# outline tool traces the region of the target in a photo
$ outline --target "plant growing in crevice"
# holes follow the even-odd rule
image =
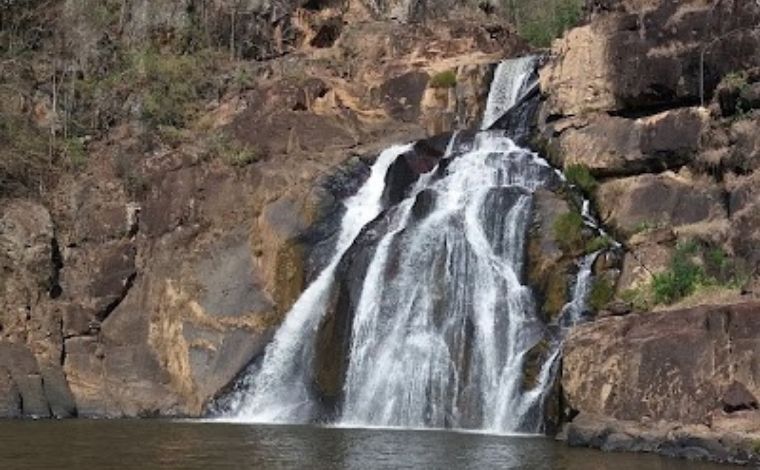
[[[571,185],[575,186],[588,195],[592,194],[599,184],[589,170],[587,166],[580,164],[573,164],[565,168],[564,173],[567,180]]]
[[[613,300],[615,293],[615,287],[613,282],[605,276],[599,276],[593,283],[589,292],[588,301],[589,306],[593,310],[598,312]]]
[[[583,231],[584,225],[582,216],[576,211],[569,211],[557,217],[554,222],[553,227],[553,234],[556,241],[563,250],[568,251],[579,251],[583,246]]]
[[[698,246],[694,241],[679,243],[667,270],[653,276],[652,285],[654,300],[657,304],[670,304],[692,294],[698,285],[705,277],[704,268],[697,263],[695,258],[698,253]]]
[[[250,145],[240,141],[222,132],[212,137],[209,146],[208,155],[211,157],[216,157],[220,159],[229,166],[236,167],[243,167],[258,161],[263,158],[263,153]]]
[[[593,253],[611,248],[614,244],[614,241],[609,236],[605,235],[599,235],[586,243],[585,248],[585,253]]]
[[[451,70],[447,70],[436,74],[430,80],[429,85],[431,88],[440,89],[452,88],[456,86],[457,82],[457,77],[455,72]]]

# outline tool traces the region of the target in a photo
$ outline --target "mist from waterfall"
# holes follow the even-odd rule
[[[298,299],[268,347],[262,360],[246,375],[230,398],[224,419],[260,423],[308,423],[318,419],[320,403],[314,388],[314,356],[317,333],[335,284],[336,269],[365,226],[382,213],[388,222],[371,253],[364,278],[351,280],[362,285],[351,319],[346,370],[336,414],[329,419],[341,426],[373,426],[415,428],[465,428],[497,433],[535,433],[543,431],[544,404],[557,367],[560,343],[537,313],[533,294],[525,279],[526,245],[533,214],[534,190],[561,187],[563,176],[538,155],[515,144],[503,131],[483,130],[466,140],[455,132],[438,167],[420,177],[398,204],[383,208],[386,176],[396,158],[412,149],[412,145],[393,147],[383,152],[372,167],[371,174],[356,195],[346,200],[339,238],[329,264]],[[497,67],[482,125],[485,130],[516,104],[535,81],[535,57],[504,61]],[[583,310],[590,283],[592,258],[583,259],[572,299],[565,309],[575,322]],[[531,351],[543,347],[543,359],[537,363],[533,380],[527,384],[524,372]]]

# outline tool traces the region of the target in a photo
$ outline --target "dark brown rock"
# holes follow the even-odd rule
[[[21,397],[18,391],[18,389],[9,372],[4,368],[0,368],[0,416],[7,418],[21,418]]]
[[[388,114],[395,119],[408,122],[416,120],[419,115],[423,94],[427,86],[430,77],[427,73],[421,72],[410,72],[398,77],[392,78],[384,83],[380,86],[381,99]]]
[[[591,413],[581,413],[565,426],[563,439],[572,447],[589,447],[614,452],[639,452],[656,453],[664,456],[694,460],[708,460],[718,462],[755,465],[760,462],[754,448],[754,435],[724,430],[714,430],[702,425],[685,425],[675,422],[663,422],[644,424],[635,421],[615,420]]]
[[[418,180],[420,176],[433,170],[444,155],[452,134],[446,133],[416,142],[410,150],[399,156],[390,166],[386,175],[383,199],[384,205],[389,206],[397,203],[404,199],[414,183]]]
[[[540,189],[534,193],[534,212],[530,235],[528,236],[527,259],[527,279],[534,291],[540,310],[547,320],[555,319],[569,299],[570,278],[573,265],[573,260],[564,253],[555,237],[554,226],[556,219],[569,211],[571,206],[558,195],[546,190]]]
[[[584,165],[596,176],[621,176],[677,168],[691,161],[699,149],[702,131],[706,124],[707,114],[695,108],[667,111],[643,118],[634,119],[598,114],[586,117],[566,119],[551,123],[546,131],[556,139],[556,150],[550,154],[558,166]]]
[[[747,390],[746,386],[740,382],[734,381],[728,388],[721,399],[723,406],[723,410],[728,413],[732,413],[737,411],[746,410],[758,409],[758,402],[754,395]]]

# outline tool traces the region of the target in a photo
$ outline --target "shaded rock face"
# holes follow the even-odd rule
[[[59,267],[55,256],[59,256],[53,225],[49,212],[41,205],[26,200],[16,200],[0,208],[0,267],[2,274],[0,281],[0,389],[3,393],[2,409],[5,417],[70,417],[77,414],[67,382],[63,380],[62,359],[63,336],[61,331],[62,309],[53,303],[53,297],[60,295],[58,283]]]
[[[683,311],[675,311],[610,319],[579,327],[568,337],[565,348],[562,383],[567,405],[580,412],[601,414],[620,420],[662,420],[685,423],[706,423],[713,412],[723,411],[722,397],[738,382],[754,397],[760,390],[760,379],[757,368],[758,331],[760,318],[757,314],[760,307],[756,302],[729,306],[701,307]]]
[[[663,173],[658,175],[649,174],[611,181],[602,184],[597,195],[601,214],[604,221],[626,235],[632,235],[641,224],[657,227],[680,226],[695,224],[718,223],[725,220],[726,214],[723,204],[721,192],[706,182],[702,182],[687,175],[682,176],[672,173]]]
[[[755,450],[755,438],[750,435],[746,435],[736,432],[739,426],[754,430],[760,421],[760,415],[748,415],[741,418],[732,419],[731,426],[735,429],[725,428],[711,429],[703,425],[687,425],[663,422],[644,425],[637,422],[614,420],[597,415],[580,414],[568,425],[563,439],[571,446],[596,448],[610,452],[640,452],[655,453],[670,457],[694,460],[708,460],[745,465],[757,465],[760,461]]]
[[[534,204],[534,219],[528,239],[528,261],[527,274],[539,303],[542,307],[542,312],[547,320],[556,318],[569,297],[570,281],[570,275],[574,265],[574,256],[563,252],[558,243],[553,232],[554,225],[560,216],[570,211],[569,203],[550,191],[540,190],[535,193]]]

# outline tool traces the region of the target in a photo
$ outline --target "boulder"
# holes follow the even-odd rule
[[[382,199],[384,206],[388,207],[398,203],[403,200],[420,176],[433,170],[444,155],[452,136],[449,132],[415,142],[410,150],[400,155],[390,166],[385,178],[385,186]]]
[[[758,409],[758,399],[749,391],[745,385],[735,380],[727,389],[721,399],[723,406],[723,410],[727,413],[732,413],[743,410],[754,410]]]
[[[654,275],[664,271],[668,268],[676,243],[676,237],[671,229],[659,229],[638,234],[633,236],[628,244],[627,250],[624,256],[621,274],[618,284],[618,291],[622,292],[643,287],[650,283]]]
[[[582,413],[598,414],[618,420],[653,421],[661,420],[688,424],[704,423],[713,412],[723,409],[722,400],[734,381],[742,382],[748,392],[740,397],[740,402],[760,393],[760,378],[757,374],[756,361],[760,334],[760,303],[748,303],[735,305],[698,307],[690,309],[612,318],[576,327],[565,341],[562,382],[566,402],[569,407]]]
[[[667,111],[643,118],[633,119],[599,114],[565,119],[549,124],[545,131],[557,141],[550,155],[558,166],[584,165],[593,175],[601,177],[632,175],[680,167],[693,159],[700,147],[701,135],[707,120],[707,114],[697,108],[686,108],[673,111]]]
[[[601,184],[596,194],[596,199],[602,220],[618,234],[628,238],[643,229],[688,226],[704,227],[709,232],[711,224],[721,224],[727,219],[721,189],[706,178],[694,177],[683,171],[678,174],[670,172],[643,175],[606,181]]]
[[[656,453],[664,456],[694,460],[704,460],[745,465],[757,465],[760,461],[755,450],[756,434],[740,432],[736,427],[732,430],[722,429],[711,429],[703,425],[685,425],[675,422],[661,422],[644,424],[634,421],[616,420],[592,413],[581,413],[564,428],[564,439],[570,446],[595,448],[610,452],[637,452]]]
[[[570,279],[572,269],[574,265],[572,257],[568,257],[562,250],[556,239],[554,231],[554,226],[556,219],[570,210],[569,204],[555,193],[540,188],[534,195],[534,203],[533,222],[527,239],[528,243],[526,264],[528,282],[534,291],[539,309],[547,320],[551,320],[557,317],[569,299]]]

